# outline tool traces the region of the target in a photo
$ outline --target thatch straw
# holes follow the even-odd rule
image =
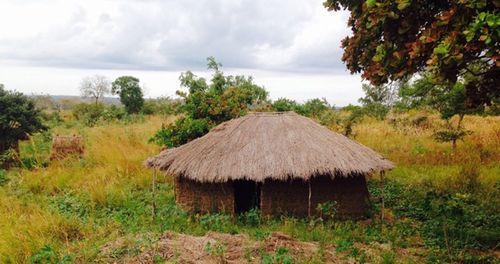
[[[325,175],[345,177],[368,174],[393,168],[393,164],[372,150],[342,135],[333,132],[310,119],[291,112],[280,113],[251,113],[243,117],[225,122],[216,127],[204,136],[179,147],[163,151],[158,155],[149,159],[145,162],[146,166],[158,168],[173,176],[180,176],[201,182],[224,182],[230,180],[245,179],[261,182],[267,179],[286,180],[293,178],[300,178],[306,180],[318,175]]]
[[[82,156],[84,152],[83,140],[81,136],[74,135],[70,136],[62,136],[56,135],[53,139],[52,148],[50,156],[50,160],[60,160],[72,155]]]

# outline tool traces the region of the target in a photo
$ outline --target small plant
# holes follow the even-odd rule
[[[434,133],[434,137],[436,141],[443,142],[452,142],[452,145],[453,149],[456,149],[456,142],[459,140],[463,140],[463,138],[467,135],[471,134],[471,132],[467,130],[459,129],[446,129],[448,130],[443,130],[437,131]]]
[[[233,227],[232,223],[231,222],[231,218],[229,215],[219,214],[206,214],[208,215],[204,215],[200,216],[199,220],[199,224],[206,230],[212,230],[222,232],[227,231],[225,232],[230,231],[231,227]]]
[[[36,264],[57,263],[63,264],[66,263],[71,263],[73,259],[69,256],[65,256],[61,258],[59,256],[50,245],[46,245],[43,247],[29,258],[30,263]]]
[[[382,263],[385,264],[391,264],[395,262],[396,256],[392,251],[386,251],[381,254],[382,259]]]
[[[334,219],[337,214],[337,202],[335,201],[329,201],[327,202],[318,204],[316,209],[319,213],[320,214],[320,218],[325,220],[328,219]]]
[[[262,220],[261,218],[261,214],[260,210],[254,208],[250,210],[239,216],[239,220],[245,225],[254,227],[260,225]]]
[[[0,169],[0,186],[2,186],[8,183],[9,179],[8,179],[6,171],[2,169]]]
[[[226,263],[225,256],[226,250],[227,252],[227,247],[225,244],[218,242],[213,243],[213,244],[210,242],[208,242],[205,247],[205,251],[209,254],[219,259],[221,263]]]
[[[165,259],[160,255],[154,255],[153,258],[153,263],[165,263]]]
[[[289,253],[289,249],[285,247],[280,247],[276,249],[276,251],[271,255],[267,254],[263,256],[261,264],[291,264],[296,263],[296,262],[295,258],[291,255]]]
[[[344,239],[339,241],[338,241],[335,248],[336,252],[344,252],[352,248],[354,244],[354,242],[350,239]]]

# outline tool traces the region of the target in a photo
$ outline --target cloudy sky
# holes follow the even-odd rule
[[[270,91],[271,98],[285,97],[301,101],[324,96],[330,103],[340,106],[356,102],[361,95],[361,77],[349,75],[341,61],[340,40],[349,33],[346,24],[348,14],[344,12],[327,12],[322,5],[323,0],[191,0],[173,1],[163,0],[0,0],[0,82],[8,88],[31,94],[79,95],[79,82],[86,76],[97,74],[105,75],[111,80],[122,75],[135,75],[144,84],[147,97],[173,96],[179,87],[178,77],[181,71],[191,70],[200,76],[208,76],[206,69],[206,57],[215,56],[223,65],[223,71],[229,74],[242,74],[254,76],[255,81]]]

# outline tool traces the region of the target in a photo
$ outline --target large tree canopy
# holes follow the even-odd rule
[[[186,143],[207,133],[213,127],[225,121],[244,115],[247,111],[259,108],[267,101],[268,92],[262,87],[254,83],[252,77],[240,75],[234,76],[230,75],[226,75],[220,70],[221,66],[212,56],[207,59],[207,68],[213,72],[209,83],[203,78],[196,76],[190,71],[182,73],[179,78],[182,87],[187,89],[187,92],[177,91],[177,94],[183,98],[184,102],[182,109],[185,116],[180,118],[173,124],[161,128],[151,140],[161,145],[169,147],[176,147]]]
[[[351,15],[348,22],[353,34],[342,41],[344,52],[343,59],[351,73],[362,73],[362,77],[377,85],[383,84],[389,81],[406,79],[419,72],[429,71],[438,79],[453,85],[464,74],[469,73],[478,77],[475,81],[467,84],[467,98],[470,104],[491,104],[493,100],[499,96],[500,74],[500,25],[500,0],[365,0],[326,0],[325,7],[336,11],[342,8],[349,10]],[[479,68],[474,66],[480,64]]]
[[[119,95],[120,101],[125,107],[127,113],[138,113],[142,108],[144,104],[143,92],[139,84],[140,80],[138,78],[131,76],[121,76],[116,79],[112,84],[112,93]]]

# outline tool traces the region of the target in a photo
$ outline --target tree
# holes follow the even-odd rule
[[[388,112],[393,101],[393,91],[391,85],[379,85],[375,86],[367,84],[362,84],[362,89],[366,96],[361,98],[358,101],[363,105],[363,109],[366,114],[377,118],[381,120],[384,119]]]
[[[436,140],[443,142],[451,142],[454,149],[456,148],[456,142],[462,139],[471,132],[464,130],[462,124],[463,120],[466,114],[471,114],[482,113],[485,107],[470,107],[467,103],[466,96],[466,88],[469,82],[474,81],[474,79],[464,78],[460,79],[453,87],[449,88],[448,84],[438,83],[431,73],[426,73],[420,78],[416,80],[410,85],[402,87],[401,92],[402,99],[413,108],[418,107],[431,107],[439,112],[446,125],[444,129],[435,132],[434,136]],[[458,117],[455,124],[451,121],[454,116]]]
[[[48,129],[41,122],[40,110],[36,108],[34,102],[29,98],[18,92],[9,91],[5,90],[3,85],[0,84],[0,156],[3,156],[10,148],[18,152],[18,141],[20,140],[27,139],[28,135],[37,132]]]
[[[295,111],[299,106],[297,102],[296,101],[285,98],[279,98],[273,102],[272,105],[273,109],[278,112]]]
[[[112,84],[112,93],[119,95],[120,101],[125,107],[127,113],[138,113],[142,108],[144,104],[143,92],[139,84],[140,80],[138,78],[131,76],[123,76],[116,79]]]
[[[325,98],[319,99],[320,98],[316,98],[308,100],[302,105],[302,107],[298,109],[298,113],[312,118],[318,119],[323,112],[329,110],[333,109],[333,107],[329,104]]]
[[[481,105],[491,105],[498,100],[500,92],[500,42],[500,1],[474,0],[423,0],[419,1],[405,0],[369,0],[365,1],[355,0],[326,0],[323,5],[330,10],[346,9],[350,11],[349,25],[353,34],[342,41],[344,52],[342,59],[352,73],[362,73],[362,77],[369,80],[374,86],[397,80],[406,80],[417,73],[431,72],[438,82],[449,84],[445,92],[451,91],[458,79],[466,74],[472,74],[479,78],[466,86],[464,99],[471,108]],[[481,69],[474,68],[478,64],[482,65]]]
[[[110,90],[110,83],[108,79],[104,76],[100,75],[93,75],[95,76],[85,77],[80,84],[80,90],[82,97],[88,98],[92,98],[97,106],[99,99],[101,99],[105,94],[109,94]]]
[[[207,68],[213,72],[209,84],[204,78],[198,77],[190,71],[182,73],[179,78],[181,83],[181,87],[187,88],[187,92],[177,91],[177,94],[185,101],[181,111],[186,115],[178,119],[175,123],[163,127],[149,140],[168,147],[175,147],[186,143],[207,133],[213,127],[225,121],[242,116],[248,111],[257,109],[267,102],[268,92],[263,88],[253,83],[252,77],[240,76],[226,76],[220,69],[222,65],[216,61],[212,56],[207,59]]]

